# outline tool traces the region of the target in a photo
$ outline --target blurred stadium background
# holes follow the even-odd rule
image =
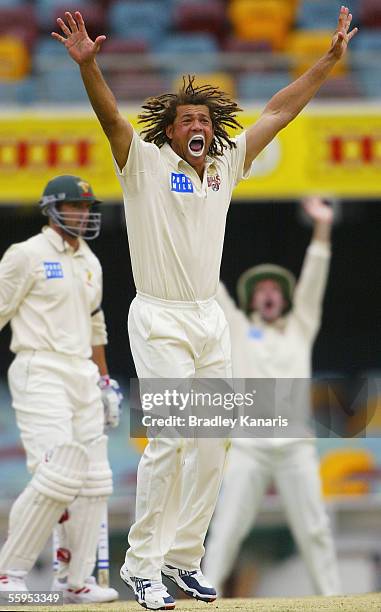
[[[126,397],[121,427],[111,433],[110,455],[115,477],[115,493],[110,503],[112,575],[115,586],[126,543],[126,534],[133,516],[135,475],[142,443],[128,439],[128,381],[134,374],[126,330],[127,310],[134,293],[119,186],[114,178],[108,145],[91,112],[77,69],[61,46],[50,38],[57,17],[67,9],[82,10],[90,35],[107,34],[99,61],[123,111],[134,121],[144,97],[174,89],[182,73],[197,73],[200,81],[216,84],[238,99],[244,111],[242,124],[249,125],[272,94],[296,77],[328,48],[340,5],[336,0],[98,0],[77,2],[57,0],[0,0],[0,256],[8,246],[38,232],[42,223],[36,204],[47,180],[60,173],[78,174],[91,182],[98,197],[104,198],[102,235],[93,246],[104,266],[104,307],[109,325],[109,363],[112,374],[123,382]],[[319,439],[324,489],[334,528],[345,591],[354,593],[381,590],[381,456],[380,433],[381,260],[380,245],[381,213],[381,0],[348,0],[348,5],[360,30],[346,57],[305,112],[259,156],[251,179],[237,189],[228,219],[221,277],[234,295],[236,277],[248,267],[262,261],[274,261],[298,273],[311,230],[298,212],[297,202],[306,193],[318,193],[334,200],[337,217],[333,239],[333,258],[322,327],[314,352],[314,373],[340,377],[347,393],[356,376],[368,382],[368,392],[357,395],[354,418],[365,418],[366,428],[357,427],[353,420],[342,423],[341,435]],[[311,586],[289,532],[275,491],[270,491],[258,522],[247,540],[226,593],[236,596],[266,595],[278,596],[311,594]],[[5,536],[8,507],[28,479],[6,384],[6,372],[12,357],[8,349],[10,336],[8,328],[0,335],[0,540]],[[46,587],[50,563],[47,549],[30,579],[33,587]],[[316,394],[314,407],[317,415],[326,409],[325,398]]]

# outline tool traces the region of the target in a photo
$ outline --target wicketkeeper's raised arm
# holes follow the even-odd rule
[[[246,131],[246,147],[245,170],[249,169],[253,160],[274,137],[282,129],[295,118],[313,97],[327,78],[332,69],[345,53],[349,42],[357,32],[357,27],[349,31],[352,17],[347,7],[342,6],[339,15],[337,28],[333,36],[331,46],[327,53],[313,66],[295,81],[274,95],[267,104],[257,123]]]
[[[123,118],[118,110],[115,97],[106,83],[96,62],[96,56],[107,36],[102,35],[97,37],[95,41],[91,40],[87,33],[82,15],[77,11],[73,15],[69,12],[65,12],[66,22],[58,17],[57,22],[64,36],[52,31],[52,37],[64,45],[72,59],[79,65],[83,82],[92,106],[103,129],[110,143],[113,154],[120,168],[123,168],[127,160],[129,150],[133,135],[133,129],[130,123]]]

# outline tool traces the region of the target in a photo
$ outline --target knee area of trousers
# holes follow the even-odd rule
[[[39,464],[29,485],[42,495],[58,502],[68,504],[72,502],[80,490],[86,474],[88,466],[88,452],[84,446],[75,442],[71,442],[57,446],[46,454],[44,460]]]
[[[84,497],[107,497],[111,495],[113,491],[112,474],[107,455],[107,448],[108,438],[105,434],[90,443],[87,448],[89,458],[88,469],[81,488],[80,495]]]

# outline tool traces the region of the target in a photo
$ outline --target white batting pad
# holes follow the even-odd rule
[[[13,570],[22,570],[27,572],[31,569],[57,521],[68,503],[72,501],[82,485],[88,462],[86,449],[77,443],[63,445],[53,450],[51,456],[47,457],[46,462],[40,464],[30,483],[16,501],[11,511],[9,523],[9,534],[0,554],[0,571],[4,573]]]
[[[88,465],[88,454],[86,448],[75,442],[71,442],[57,447],[53,450],[52,455],[39,465],[30,484],[36,491],[49,498],[65,504],[70,504],[81,488]]]
[[[95,565],[97,546],[101,521],[106,509],[107,499],[112,492],[112,474],[107,457],[107,436],[103,435],[91,443],[87,448],[89,461],[88,471],[78,496],[69,508],[69,520],[64,522],[57,533],[71,553],[71,559],[66,570],[69,586],[77,588],[83,586],[84,580],[91,575]],[[65,577],[65,568],[60,567],[60,577]]]
[[[112,480],[112,474],[107,456],[107,446],[108,438],[106,435],[102,435],[91,443],[87,448],[89,459],[89,465],[86,477],[79,495],[86,497],[107,497],[112,494],[113,489]]]

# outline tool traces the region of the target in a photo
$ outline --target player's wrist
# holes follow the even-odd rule
[[[111,386],[111,380],[109,374],[105,374],[105,375],[100,376],[98,383],[99,387],[102,389],[104,389]]]

